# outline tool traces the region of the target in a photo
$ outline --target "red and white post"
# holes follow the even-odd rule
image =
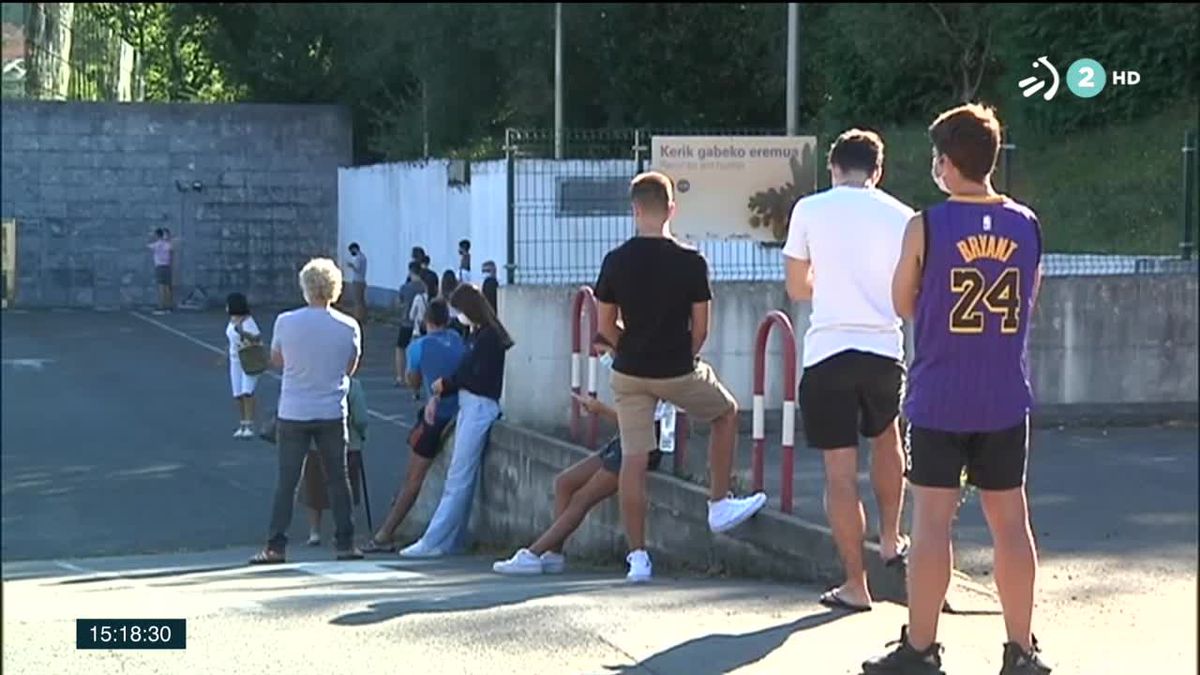
[[[763,491],[764,479],[765,428],[765,353],[772,328],[777,327],[783,331],[786,345],[784,352],[784,398],[782,411],[781,510],[785,513],[791,513],[793,502],[794,442],[796,404],[796,370],[795,333],[790,319],[784,312],[776,310],[768,313],[758,328],[755,345],[752,420],[753,453],[752,462],[753,490]]]
[[[581,332],[581,324],[586,313],[588,323],[587,346],[587,388],[588,396],[595,398],[597,394],[597,387],[599,354],[593,342],[598,326],[597,304],[592,289],[585,284],[577,290],[573,303],[571,317],[571,331],[572,347],[570,384],[572,393],[577,395],[582,393],[584,364],[583,338]],[[572,439],[576,442],[580,442],[581,405],[572,398],[570,428]],[[591,415],[589,424],[587,444],[591,449],[595,447],[598,430],[598,417]]]

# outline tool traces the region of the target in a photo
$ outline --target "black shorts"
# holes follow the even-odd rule
[[[907,478],[914,485],[938,488],[959,488],[964,468],[968,483],[982,490],[1009,490],[1024,486],[1028,453],[1029,428],[1027,419],[1016,426],[1001,431],[968,433],[933,430],[910,425],[907,434]]]
[[[411,342],[413,336],[414,328],[413,326],[400,325],[396,345],[400,349],[406,349]]]
[[[619,436],[611,440],[597,454],[601,461],[602,469],[611,473],[619,474],[621,465],[622,454]],[[649,452],[648,465],[649,471],[657,470],[663,454],[660,450],[656,449]]]
[[[155,279],[157,284],[163,286],[168,286],[172,285],[173,276],[172,273],[172,268],[169,264],[165,266],[155,266]]]
[[[859,446],[859,434],[872,439],[882,434],[898,415],[904,379],[904,365],[896,359],[855,350],[846,350],[804,369],[799,387],[798,398],[805,434],[809,447],[820,449],[832,449]]]
[[[423,418],[423,409],[418,409],[417,414],[417,421],[409,437],[411,449],[414,453],[423,458],[430,460],[435,459],[442,448],[442,440],[446,429],[454,419],[438,422],[432,425],[425,425]]]

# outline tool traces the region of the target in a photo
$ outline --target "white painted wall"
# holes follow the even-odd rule
[[[395,291],[405,281],[412,246],[423,246],[432,260],[432,267],[439,275],[446,269],[458,269],[457,245],[459,240],[470,237],[472,205],[468,188],[449,185],[448,160],[434,160],[429,162],[384,164],[338,169],[338,209],[339,251],[344,260],[346,248],[351,241],[357,241],[368,258],[367,282],[369,286]]]
[[[480,272],[483,262],[490,260],[497,264],[498,279],[501,284],[506,283],[505,269],[508,263],[507,248],[507,183],[506,162],[502,160],[472,163],[469,196],[469,238],[472,243],[472,278],[478,284],[482,279]]]

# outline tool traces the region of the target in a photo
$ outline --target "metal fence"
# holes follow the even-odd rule
[[[629,179],[649,166],[651,138],[656,135],[783,135],[782,130],[677,130],[655,129],[572,130],[563,133],[561,158],[555,159],[554,131],[509,129],[504,147],[508,165],[508,254],[510,283],[567,284],[594,282],[603,255],[632,235],[632,225],[627,194]],[[1052,239],[1043,263],[1046,275],[1079,275],[1197,273],[1197,264],[1191,258],[1196,206],[1195,136],[1192,132],[1183,143],[1182,189],[1179,193],[1149,195],[1147,199],[1178,199],[1174,207],[1181,215],[1177,225],[1161,219],[1172,231],[1157,233],[1158,244],[1136,246],[1146,250],[1122,254],[1078,253],[1057,248]],[[749,241],[696,241],[709,261],[711,276],[717,281],[782,280],[781,245]],[[1022,163],[1023,154],[1036,155],[1033,148],[1027,153],[1009,138],[1005,139],[996,177],[996,188],[1021,200],[1025,186],[1039,187],[1043,166]],[[905,180],[897,181],[913,203],[930,203],[939,198],[928,179],[928,145],[922,138],[918,156],[888,160],[900,164]],[[829,141],[818,136],[818,148]],[[821,186],[827,185],[827,174],[821,176]]]
[[[137,99],[141,88],[140,64],[131,45],[120,38],[97,16],[93,7],[86,3],[3,3],[3,99],[111,101],[128,101]]]
[[[629,179],[649,166],[651,137],[655,135],[782,135],[782,130],[656,130],[628,129],[573,131],[564,134],[562,159],[554,159],[555,136],[551,130],[508,130],[505,147],[509,168],[509,241],[510,279],[513,283],[560,284],[594,282],[603,256],[630,236],[633,230],[628,199]],[[782,274],[779,247],[748,241],[702,241],[697,244],[707,257],[714,281],[770,279]]]

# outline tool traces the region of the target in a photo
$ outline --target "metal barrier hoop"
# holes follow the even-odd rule
[[[586,311],[589,329],[588,337],[587,390],[589,397],[596,398],[597,392],[598,364],[599,354],[594,344],[590,344],[597,332],[598,322],[598,309],[593,290],[585,284],[577,290],[573,301],[571,317],[571,333],[572,347],[570,384],[572,393],[578,395],[582,393],[584,360],[581,330],[581,322]],[[570,427],[572,439],[579,443],[580,429],[581,405],[572,398]],[[598,430],[598,418],[594,415],[590,418],[588,433],[588,447],[595,447]]]
[[[753,490],[762,491],[764,483],[765,427],[765,353],[769,337],[773,328],[777,327],[783,331],[787,346],[784,351],[784,398],[782,410],[781,503],[781,511],[791,514],[793,502],[794,445],[796,401],[796,350],[795,333],[790,318],[783,311],[775,310],[768,313],[758,327],[755,344],[752,419],[753,454],[752,461]]]

